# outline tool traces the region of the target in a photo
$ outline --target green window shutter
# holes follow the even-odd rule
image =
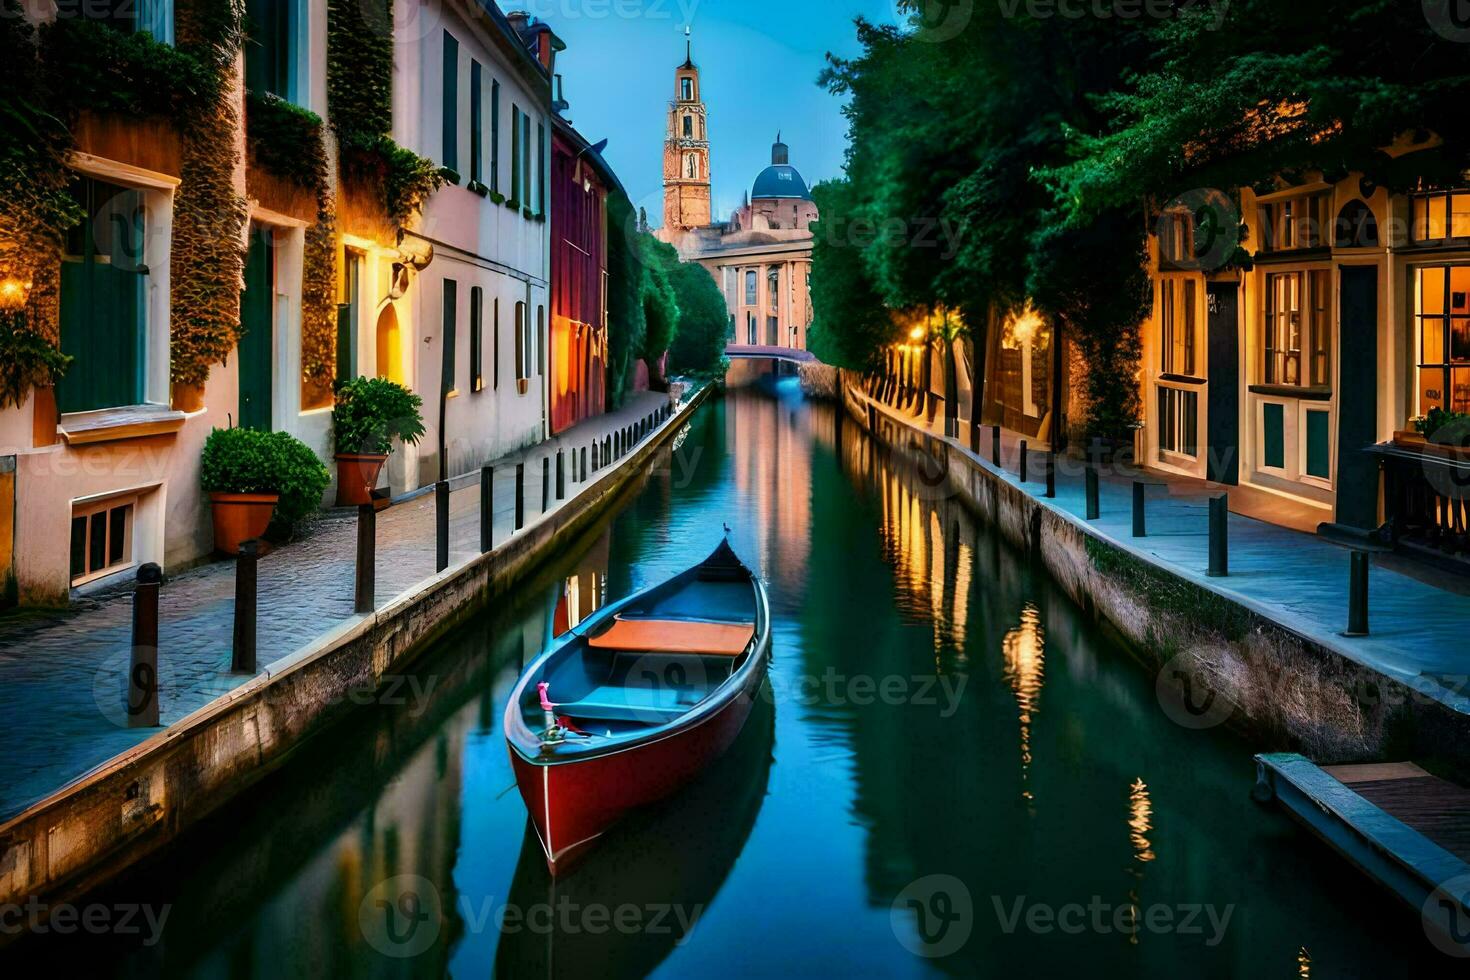
[[[442,391],[447,392],[455,390],[455,368],[457,320],[457,281],[449,279],[444,279],[443,306],[441,325],[442,351]]]
[[[442,132],[443,166],[451,170],[458,170],[457,108],[458,96],[458,60],[459,46],[457,40],[446,30],[443,36]]]
[[[73,185],[73,193],[85,216],[69,235],[61,267],[60,336],[62,352],[76,358],[58,386],[58,406],[62,412],[77,412],[139,404],[145,399],[146,309],[146,266],[142,264],[145,229],[141,193],[130,189],[83,177]]]
[[[246,87],[258,93],[271,93],[287,99],[292,98],[291,88],[292,36],[291,26],[293,10],[292,0],[248,0],[246,8],[248,39],[245,46],[246,60]]]
[[[522,130],[521,137],[521,151],[522,155],[521,168],[521,186],[522,194],[519,200],[523,207],[531,206],[533,172],[531,165],[531,141],[530,114],[522,112],[521,117]]]
[[[1307,442],[1305,471],[1308,475],[1326,480],[1330,478],[1331,472],[1330,427],[1330,413],[1326,411],[1307,411],[1306,416]]]
[[[1265,466],[1275,468],[1285,468],[1284,405],[1266,402],[1262,407],[1263,417],[1263,462]]]
[[[483,291],[481,287],[473,287],[471,291],[470,318],[470,352],[471,392],[477,392],[483,389]]]
[[[482,67],[477,61],[471,60],[470,92],[470,180],[478,182],[482,180]]]
[[[272,426],[274,323],[274,270],[272,236],[269,227],[252,226],[244,276],[244,288],[241,295],[241,320],[242,332],[237,352],[239,387],[239,423],[241,427],[270,431]]]
[[[518,206],[521,198],[521,153],[520,149],[521,115],[519,108],[513,104],[511,132],[512,137],[511,150],[511,172],[510,201]]]
[[[537,177],[536,210],[543,214],[546,210],[546,132],[544,124],[538,122],[537,165]]]
[[[500,156],[499,152],[500,142],[500,83],[492,78],[491,95],[491,143],[490,166],[490,190],[499,192]]]

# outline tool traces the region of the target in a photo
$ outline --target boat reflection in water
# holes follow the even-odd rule
[[[714,901],[746,843],[766,795],[774,751],[774,700],[765,684],[740,735],[728,751],[679,794],[661,804],[631,815],[608,833],[572,873],[552,878],[533,828],[528,823],[509,896],[508,912],[496,957],[496,976],[523,978],[645,977],[697,932],[699,919]]]

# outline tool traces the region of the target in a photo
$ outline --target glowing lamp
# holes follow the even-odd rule
[[[26,304],[31,284],[15,279],[6,279],[0,282],[0,309],[11,310],[11,311],[23,309]]]
[[[916,342],[922,341],[925,337],[926,333],[925,329],[921,326],[916,326],[911,330],[909,335],[910,339]]]

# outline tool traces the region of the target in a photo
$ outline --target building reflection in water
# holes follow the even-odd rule
[[[1031,807],[1035,800],[1030,784],[1030,770],[1032,762],[1032,726],[1040,708],[1040,699],[1044,682],[1045,652],[1044,631],[1039,611],[1034,604],[1028,603],[1022,611],[1020,624],[1006,634],[1002,646],[1004,661],[1004,675],[1014,694],[1017,704],[1020,733],[1022,796]]]
[[[1133,859],[1127,871],[1132,879],[1129,890],[1129,915],[1133,927],[1129,936],[1130,944],[1138,944],[1141,929],[1140,914],[1142,885],[1146,866],[1155,860],[1156,856],[1149,835],[1153,829],[1153,807],[1148,788],[1142,779],[1138,777],[1130,787],[1129,813],[1128,826]]]

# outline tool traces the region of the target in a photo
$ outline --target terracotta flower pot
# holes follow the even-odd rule
[[[337,499],[338,506],[357,506],[371,502],[371,494],[377,483],[382,468],[387,459],[387,455],[367,454],[337,454],[335,458],[338,470]]]
[[[34,391],[33,418],[33,446],[39,448],[54,445],[58,440],[59,417],[55,389],[50,387],[36,387]]]
[[[200,384],[187,384],[179,382],[173,382],[171,393],[171,404],[175,410],[190,414],[201,411],[204,407],[204,386]]]
[[[210,494],[216,550],[223,555],[236,555],[242,542],[261,537],[269,526],[279,497],[274,494],[237,494],[216,492]]]

